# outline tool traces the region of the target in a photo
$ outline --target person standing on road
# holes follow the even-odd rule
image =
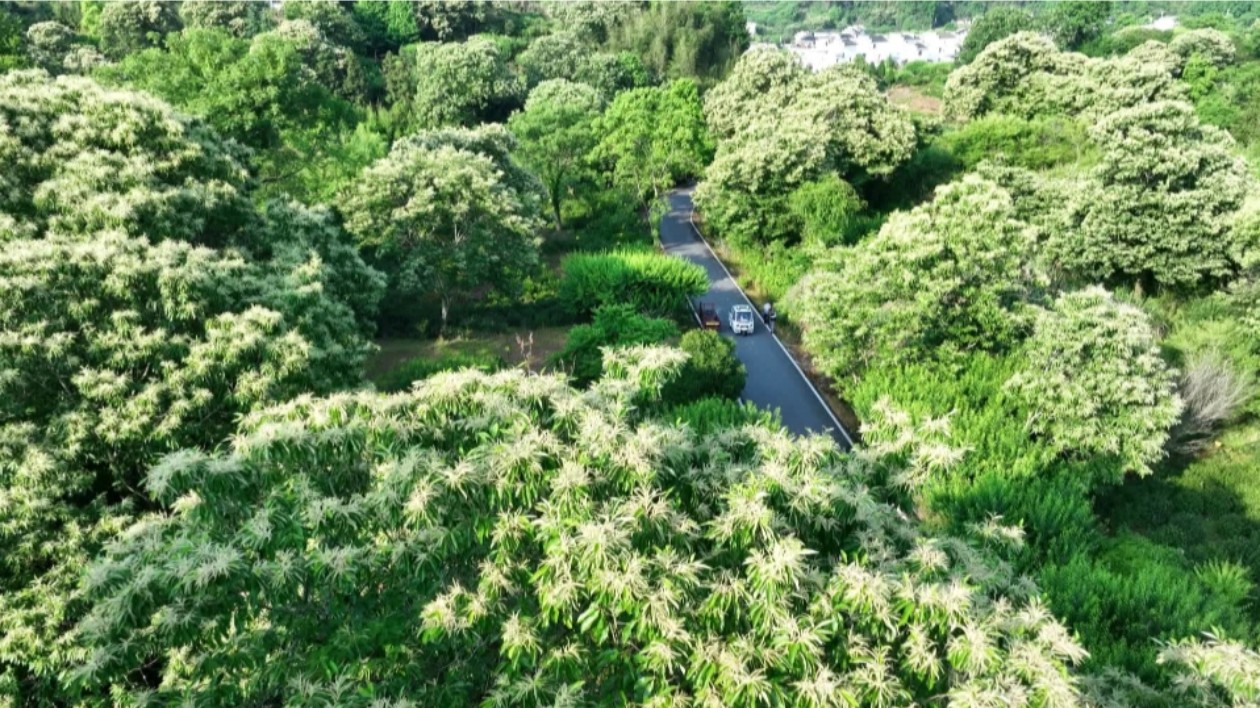
[[[768,301],[764,303],[762,307],[763,323],[768,326],[772,307],[771,303]]]

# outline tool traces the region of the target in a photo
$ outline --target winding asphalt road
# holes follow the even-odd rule
[[[784,424],[792,433],[803,434],[808,432],[831,434],[846,450],[853,444],[849,436],[777,338],[766,330],[758,315],[754,334],[734,337],[737,355],[747,368],[748,375],[742,398],[766,409],[779,409]],[[752,304],[714,253],[700,237],[691,222],[692,208],[691,189],[673,191],[669,196],[670,210],[662,219],[660,229],[661,245],[666,252],[699,265],[708,273],[711,288],[699,299],[715,303],[722,321],[722,332],[731,338],[728,316],[733,305]]]

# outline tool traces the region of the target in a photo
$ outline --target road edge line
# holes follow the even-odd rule
[[[856,446],[853,439],[822,396],[813,383],[801,368],[792,355],[773,332],[767,332],[779,347],[805,382],[816,398],[848,443],[851,449]],[[723,262],[694,223],[694,208],[690,208],[688,215],[689,224],[697,236],[735,286],[741,295],[753,310],[757,310],[754,304]]]

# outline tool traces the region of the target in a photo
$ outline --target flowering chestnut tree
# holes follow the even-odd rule
[[[608,352],[604,378],[584,393],[557,376],[462,371],[429,378],[409,393],[305,398],[247,416],[229,451],[175,453],[151,471],[145,488],[172,513],[144,516],[125,532],[87,576],[93,608],[76,633],[91,648],[74,676],[85,687],[110,682],[117,694],[197,703],[330,702],[339,705],[484,705],[623,703],[658,705],[898,705],[945,700],[954,705],[1072,705],[1077,694],[1066,668],[1085,654],[1038,601],[1030,583],[976,544],[922,533],[899,508],[906,486],[957,457],[940,439],[890,414],[871,427],[872,448],[850,457],[824,436],[801,439],[761,426],[725,428],[700,438],[688,429],[641,419],[635,403],[653,397],[684,361],[677,350],[642,348]],[[1019,543],[1014,531],[991,523],[974,529],[980,545]]]

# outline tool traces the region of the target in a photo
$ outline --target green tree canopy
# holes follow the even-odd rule
[[[160,46],[165,35],[180,30],[180,21],[177,4],[158,0],[131,0],[124,2],[104,2],[96,27],[102,49],[112,58],[119,58],[148,47]]]
[[[592,52],[590,46],[583,42],[576,31],[561,31],[536,38],[529,46],[516,57],[516,63],[523,70],[527,84],[531,88],[544,81],[554,79],[577,80]]]
[[[1108,0],[1062,0],[1050,8],[1042,20],[1043,28],[1049,32],[1060,46],[1066,49],[1077,49],[1085,43],[1101,35],[1112,12],[1112,2]]]
[[[1234,243],[1234,237],[1245,235],[1231,229],[1231,217],[1242,205],[1251,183],[1245,163],[1233,154],[1231,138],[1221,130],[1200,124],[1189,104],[1157,102],[1121,111],[1104,118],[1090,132],[1101,153],[1099,163],[1078,186],[1065,206],[1065,222],[1052,233],[1048,247],[1056,261],[1071,272],[1097,279],[1137,279],[1148,285],[1193,286],[1206,279],[1221,278],[1235,271],[1234,256],[1246,245]]]
[[[208,29],[222,29],[237,37],[248,38],[271,28],[274,23],[267,4],[245,0],[183,0],[179,6],[179,14],[184,26]]]
[[[112,83],[122,83],[151,92],[196,115],[203,116],[218,132],[258,151],[252,156],[262,182],[269,192],[289,192],[303,197],[322,186],[310,178],[311,171],[327,176],[319,168],[332,160],[350,162],[354,172],[364,164],[341,149],[354,133],[355,110],[349,100],[362,95],[366,79],[358,59],[349,50],[329,42],[314,25],[304,20],[290,20],[249,40],[235,38],[223,30],[189,29],[169,36],[164,50],[154,48],[130,55],[117,64],[101,68],[96,75]]]
[[[523,82],[509,67],[507,55],[497,42],[489,36],[474,36],[463,42],[428,42],[417,45],[414,49],[412,81],[417,85],[412,107],[419,125],[428,128],[455,125],[467,126],[506,118],[515,107],[519,106],[525,92]]]
[[[355,20],[355,16],[338,0],[304,0],[300,2],[285,3],[282,7],[285,20],[306,20],[316,27],[331,43],[358,51],[362,49],[365,41],[364,31]]]
[[[562,79],[553,79],[538,84],[530,93],[523,110],[514,114],[509,121],[509,127],[520,143],[518,153],[524,163],[538,175],[546,187],[556,229],[562,227],[561,204],[585,177],[587,156],[597,143],[596,123],[603,108],[604,99],[597,89]]]
[[[476,151],[471,144],[453,144],[439,136],[397,142],[388,155],[367,168],[357,182],[348,189],[343,205],[347,227],[371,256],[390,276],[391,298],[434,297],[440,304],[443,325],[448,318],[450,305],[462,302],[476,288],[512,289],[537,262],[540,204],[537,193],[519,191],[499,164],[503,157]],[[477,140],[477,131],[462,131],[469,142]]]
[[[605,166],[613,184],[648,206],[658,203],[665,190],[683,179],[701,174],[711,152],[711,145],[705,125],[697,86],[693,80],[679,79],[666,86],[635,89],[618,94],[599,120],[597,129],[600,139],[592,154],[594,159]]]
[[[852,65],[840,65],[812,74],[791,54],[771,49],[750,51],[741,58],[728,78],[705,96],[705,114],[717,144],[716,155],[696,193],[697,204],[716,233],[739,242],[789,240],[800,234],[802,224],[787,203],[792,192],[831,173],[850,182],[886,176],[909,158],[916,144],[915,129],[906,113],[890,105],[871,75]]]
[[[1187,94],[1184,84],[1176,80],[1180,64],[1176,56],[1157,43],[1147,42],[1123,56],[1093,59],[1080,54],[1059,51],[1048,37],[1030,32],[1020,32],[988,45],[971,63],[952,72],[946,82],[944,98],[946,116],[958,120],[968,120],[991,113],[1002,113],[1030,119],[1040,119],[1059,114],[1083,118],[1088,125],[1113,112],[1159,100],[1183,100]]]
[[[1177,422],[1183,405],[1174,391],[1174,375],[1161,359],[1157,341],[1147,316],[1136,307],[1115,301],[1105,289],[1094,287],[1060,296],[1051,309],[1038,313],[1033,332],[1026,345],[1027,366],[1007,383],[1029,410],[1028,427],[1032,434],[1046,438],[1053,448],[1066,455],[1112,455],[1121,463],[1120,470],[1149,474],[1151,464],[1163,457],[1169,429]]]
[[[100,53],[90,46],[73,30],[65,24],[55,21],[46,21],[33,24],[26,31],[26,50],[32,64],[52,74],[69,73],[85,73],[104,62],[104,58]]]
[[[1033,30],[1035,26],[1034,17],[1026,10],[1019,7],[998,6],[989,9],[974,21],[968,31],[959,52],[958,59],[960,64],[970,63],[982,51],[991,44],[1018,32]]]
[[[646,67],[655,75],[662,78],[693,78],[700,84],[708,86],[723,78],[750,45],[741,3],[728,1],[697,3],[660,2],[649,2],[640,12],[630,13],[619,22],[608,25],[606,47],[612,51],[630,51],[641,57]]]
[[[75,676],[89,688],[108,681],[124,694],[219,704],[326,701],[348,706],[404,700],[430,705],[545,703],[899,705],[946,696],[955,704],[1005,703],[1018,699],[1067,706],[1077,695],[1065,667],[1085,654],[1041,605],[1027,581],[967,539],[924,534],[899,508],[903,493],[882,479],[907,483],[952,457],[939,441],[889,416],[871,428],[874,447],[855,456],[841,455],[829,437],[798,439],[756,424],[704,436],[639,418],[635,412],[683,362],[677,351],[641,349],[606,354],[605,377],[588,392],[574,391],[560,377],[466,371],[429,378],[409,393],[304,399],[246,417],[230,451],[171,455],[150,473],[145,489],[173,513],[141,518],[89,573],[90,615],[76,630],[91,649]],[[977,542],[996,547],[1018,542],[1018,533],[992,523],[974,530]]]
[[[791,294],[794,318],[804,326],[804,342],[819,370],[839,379],[854,375],[876,360],[885,365],[964,350],[998,350],[1018,343],[1027,324],[1026,302],[1041,282],[1027,265],[1033,237],[1029,227],[1017,219],[1011,197],[994,183],[970,175],[959,182],[940,187],[932,201],[909,212],[896,212],[873,238],[834,254],[834,265],[825,265],[806,276]]]

